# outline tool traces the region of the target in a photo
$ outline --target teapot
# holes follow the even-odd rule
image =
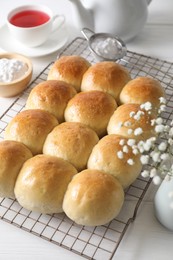
[[[144,25],[147,19],[148,13],[148,6],[151,0],[69,0],[72,4],[76,21],[80,30],[85,27],[95,31],[96,33],[103,32],[110,33],[119,37],[126,42],[133,38],[140,32]]]

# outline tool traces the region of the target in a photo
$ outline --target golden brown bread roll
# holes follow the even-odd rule
[[[21,112],[14,117],[7,126],[5,130],[5,134],[4,136],[6,140],[13,140],[21,142],[27,146],[31,151],[33,155],[40,153],[42,153],[42,150],[44,142],[49,132],[53,131],[52,130],[58,123],[57,119],[51,114],[49,112],[39,109],[35,109],[31,110],[26,110]]]
[[[43,149],[43,153],[59,157],[64,159],[68,161],[76,167],[76,169],[81,170],[85,168],[86,168],[87,162],[90,154],[94,146],[98,141],[99,139],[96,133],[91,129],[84,125],[80,123],[72,122],[66,122],[61,124],[54,128],[52,132],[47,136]]]
[[[127,69],[121,65],[114,62],[104,61],[95,64],[90,67],[85,73],[83,77],[81,87],[81,91],[85,91],[98,90],[108,93],[113,96],[116,100],[118,103],[119,101],[119,95],[122,89],[125,85],[131,78],[131,77]]]
[[[80,56],[74,55],[70,55],[72,56],[64,56],[60,57],[57,61],[55,61],[48,74],[47,80],[61,80],[71,84],[78,92],[80,91],[81,83],[83,75],[88,68],[90,67],[90,63],[84,58]]]
[[[30,159],[25,162],[18,176],[15,187],[14,191],[17,199],[20,205],[29,210],[36,211],[36,212],[49,214],[62,212],[62,204],[64,195],[68,185],[72,178],[78,171],[70,164],[62,159],[56,157],[45,155],[36,155]]]
[[[69,100],[77,93],[75,89],[69,84],[65,82],[56,80],[48,80],[40,83],[34,87],[30,93],[26,103],[26,109],[42,109],[47,111],[54,115],[58,120],[59,122],[60,123],[64,121],[64,111],[66,107]]]
[[[117,216],[120,211],[124,201],[124,194],[123,189],[118,180],[112,176],[97,170],[91,170],[87,169],[75,175],[72,180],[69,184],[63,200],[63,209],[67,216],[78,224],[82,225],[93,226],[103,225],[107,223]]]
[[[19,142],[15,141],[8,141],[2,140],[4,141],[0,141],[0,197],[4,197],[15,198],[14,192],[14,188],[17,177],[21,168],[26,160],[32,157],[32,153],[31,152],[26,146]]]
[[[133,138],[138,141],[142,140],[146,140],[151,137],[156,135],[154,128],[152,124],[152,119],[153,119],[152,115],[148,114],[148,111],[141,109],[139,104],[132,104],[128,103],[130,104],[124,104],[118,107],[110,119],[107,129],[108,134],[115,134],[124,136],[128,138]]]
[[[99,137],[101,137],[106,134],[106,131],[107,125],[111,116],[117,107],[116,101],[114,100],[112,96],[108,94],[101,91],[89,91],[87,92],[83,92],[79,93],[70,100],[65,110],[65,120],[69,122],[80,122],[85,124],[91,128],[97,133]]]
[[[88,161],[88,169],[94,169],[99,170],[111,175],[117,178],[123,187],[125,188],[132,184],[139,175],[141,171],[142,167],[139,154],[137,155],[134,154],[132,148],[128,144],[128,139],[122,136],[111,134],[113,135],[108,135],[102,138],[96,145],[93,149]],[[120,151],[122,159],[118,154]],[[125,143],[122,147],[121,142]]]
[[[158,80],[152,78],[146,77],[139,77],[130,81],[125,85],[120,94],[120,103],[122,104],[129,103],[133,103],[142,104],[147,102],[151,102],[152,106],[152,111],[156,113],[160,106],[160,102],[159,98],[165,96],[164,90],[162,86]]]

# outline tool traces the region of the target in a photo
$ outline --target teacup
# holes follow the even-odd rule
[[[61,28],[65,21],[65,19],[64,15],[57,15],[59,14],[53,15],[53,11],[46,6],[42,5],[24,5],[26,6],[21,6],[11,10],[7,17],[7,23],[9,30],[14,38],[21,43],[27,47],[36,47],[41,45],[45,42],[47,41],[50,36],[50,34],[56,32]]]

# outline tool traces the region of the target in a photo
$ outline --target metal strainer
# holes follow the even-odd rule
[[[87,28],[83,28],[82,31],[81,31],[85,38],[87,39],[89,47],[91,51],[99,60],[103,60],[114,61],[118,60],[124,57],[125,56],[127,51],[125,43],[118,37],[114,37],[113,35],[106,33],[95,33],[91,30]]]

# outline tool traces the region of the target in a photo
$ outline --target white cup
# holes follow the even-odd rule
[[[51,34],[57,32],[61,28],[65,21],[65,19],[64,15],[53,15],[53,12],[47,6],[41,5],[24,5],[26,6],[21,6],[11,10],[7,17],[7,23],[9,30],[15,39],[27,47],[35,47],[39,46],[45,42],[47,41]],[[29,27],[22,27],[22,25],[16,25],[12,24],[11,19],[17,14],[18,16],[21,12],[25,12],[23,11],[38,11],[48,15],[49,17],[48,21],[45,22],[40,25],[37,25]]]

